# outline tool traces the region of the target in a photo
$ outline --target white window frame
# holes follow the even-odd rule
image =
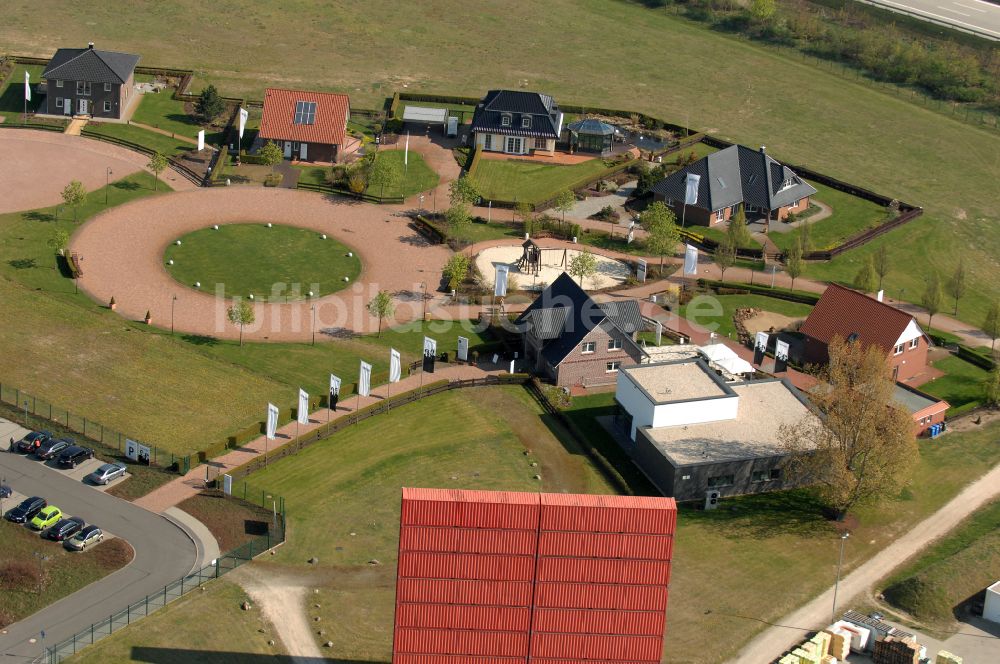
[[[62,80],[57,80],[55,81],[57,89],[58,88],[63,88],[64,84],[64,81]]]
[[[592,341],[586,341],[581,344],[581,354],[591,354],[596,352],[596,342]]]
[[[76,90],[77,88],[77,95],[84,96],[90,96],[92,92],[92,87],[90,82],[86,81],[77,81]]]
[[[895,347],[894,352],[894,356],[896,356],[900,355],[904,352],[904,348],[905,344],[901,343]]]
[[[502,115],[501,118],[501,126],[508,127],[511,125],[512,120],[510,115]]]
[[[913,350],[917,348],[919,344],[919,337],[912,339],[909,343],[909,349]]]
[[[483,148],[486,150],[492,150],[493,135],[488,133],[484,137]]]
[[[548,139],[536,137],[534,140],[534,149],[548,150],[549,146],[548,145]]]
[[[531,118],[530,116],[526,116],[522,118],[521,127],[526,129],[531,127]]]
[[[611,337],[608,341],[608,351],[617,351],[623,349],[623,342],[621,338]]]
[[[56,108],[63,108],[63,98],[60,97],[56,97],[56,102],[55,104]]]
[[[112,84],[110,83],[105,83],[104,86],[104,92],[108,92],[112,91]]]
[[[112,111],[112,105],[111,101],[104,101],[103,105],[104,111],[104,112],[109,113]]]
[[[606,373],[614,373],[618,372],[622,361],[614,360],[616,361],[610,361],[606,363]]]

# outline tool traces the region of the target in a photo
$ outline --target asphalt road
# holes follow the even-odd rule
[[[892,9],[904,10],[933,21],[955,26],[970,31],[982,33],[1000,41],[1000,6],[983,0],[860,0],[868,4],[879,5]]]
[[[0,472],[14,489],[22,494],[43,496],[52,504],[101,527],[130,543],[135,552],[133,561],[125,567],[0,632],[0,653],[6,662],[26,662],[38,657],[45,646],[52,646],[154,592],[191,571],[198,555],[196,545],[182,529],[164,517],[102,492],[47,467],[37,461],[18,454],[0,452]],[[59,545],[40,542],[39,548]],[[45,633],[44,643],[39,639],[42,629]],[[4,509],[14,507],[5,501]]]

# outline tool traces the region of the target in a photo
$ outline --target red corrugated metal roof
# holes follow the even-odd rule
[[[542,557],[538,559],[537,581],[550,581],[642,585],[657,585],[666,586],[669,581],[670,563],[659,561],[618,560],[608,559],[583,558]]]
[[[479,554],[456,554],[413,552],[400,552],[398,568],[398,576],[406,578],[471,579],[505,581],[529,581],[533,578],[534,564],[534,556],[514,556]]]
[[[668,588],[664,586],[621,585],[553,582],[539,582],[536,586],[535,605],[539,607],[558,608],[581,608],[652,611],[665,612],[668,599]]]
[[[822,295],[814,308],[800,328],[800,332],[828,345],[836,334],[846,340],[851,334],[856,334],[863,345],[876,345],[887,353],[892,351],[896,342],[914,317],[910,314],[860,292],[835,284],[830,284]]]
[[[566,556],[655,560],[671,560],[674,537],[666,535],[588,533],[568,531],[542,531],[538,541],[538,554],[544,556]]]
[[[551,505],[543,506],[540,521],[540,528],[544,531],[574,531],[590,533],[620,533],[672,535],[676,527],[676,512],[674,508],[656,510],[652,509],[616,508],[581,506],[566,506]]]
[[[534,612],[531,629],[538,632],[617,635],[646,636],[662,636],[664,632],[665,617],[662,611],[632,611],[537,608]]]
[[[436,655],[414,654],[398,654],[393,657],[393,664],[524,664],[526,658],[522,657],[477,657],[466,655]],[[584,664],[594,664],[590,662]]]
[[[263,139],[285,140],[325,144],[344,145],[346,133],[346,125],[350,110],[349,96],[341,94],[271,88],[266,88],[262,118],[258,136]],[[297,101],[316,102],[315,120],[313,124],[293,124]]]
[[[542,506],[600,507],[604,508],[629,509],[676,510],[676,503],[674,498],[634,496],[609,495],[569,494],[543,493],[539,495]]]
[[[573,635],[553,633],[537,633],[532,636],[531,647],[531,656],[533,661],[536,657],[549,657],[579,659],[595,661],[609,662],[625,660],[659,662],[662,655],[662,638],[656,637],[589,635]]]
[[[485,656],[522,657],[527,656],[528,646],[528,632],[508,632],[500,631],[398,628],[395,635],[395,651],[400,653],[468,655]]]
[[[534,585],[529,581],[491,581],[475,579],[465,580],[440,579],[400,578],[397,583],[397,602],[456,604],[502,606],[530,606]]]
[[[396,622],[399,627],[410,627],[440,629],[483,629],[491,631],[527,631],[530,627],[531,613],[529,607],[504,607],[440,604],[418,604],[406,603],[399,605],[396,615]]]
[[[485,529],[442,527],[402,526],[400,534],[400,551],[414,551],[464,553],[520,554],[526,555],[535,553],[538,536],[536,530],[502,529]]]

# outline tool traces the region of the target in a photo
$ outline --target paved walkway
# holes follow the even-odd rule
[[[274,451],[301,435],[305,434],[327,423],[385,399],[388,393],[397,394],[417,389],[421,385],[443,380],[464,380],[480,378],[501,373],[500,369],[485,370],[474,366],[453,364],[439,365],[435,373],[424,375],[418,373],[411,375],[392,385],[386,384],[373,388],[369,397],[350,396],[346,398],[337,405],[336,413],[325,407],[309,414],[309,424],[301,425],[294,421],[285,425],[277,430],[275,442],[262,436],[228,453],[213,459],[207,464],[191,469],[188,473],[160,487],[135,501],[137,505],[153,511],[163,512],[196,494],[205,487],[206,476],[209,472],[213,478],[250,461],[257,457]]]
[[[900,565],[934,541],[944,535],[987,502],[1000,495],[1000,464],[967,487],[955,498],[842,579],[838,590],[838,607],[848,607],[851,599],[869,590],[873,584],[885,577]],[[758,664],[772,661],[803,638],[805,630],[821,629],[830,622],[834,588],[832,586],[814,600],[778,621],[756,637],[742,649],[731,664]]]
[[[85,127],[88,122],[87,118],[73,118],[63,132],[65,135],[78,136],[81,134],[81,130]]]
[[[149,125],[133,121],[132,120],[129,124],[152,132],[167,136],[186,143],[197,146],[198,143],[196,138],[192,138],[185,135],[172,132]],[[210,146],[205,146],[213,150],[215,149]],[[198,134],[196,130],[194,134]]]

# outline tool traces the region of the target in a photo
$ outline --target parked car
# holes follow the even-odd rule
[[[48,529],[43,536],[50,540],[59,542],[64,541],[81,531],[85,527],[85,522],[82,518],[76,517],[68,517],[60,520]]]
[[[66,439],[58,439],[52,440],[50,439],[35,449],[35,456],[39,459],[44,460],[48,460],[58,455],[65,449],[73,445],[73,441]]]
[[[41,445],[48,442],[52,437],[51,433],[44,431],[32,431],[27,434],[19,441],[15,445],[16,451],[28,454],[33,453]]]
[[[124,476],[126,472],[126,467],[123,463],[105,463],[96,470],[88,475],[85,479],[95,484],[105,485],[114,480]]]
[[[61,519],[62,513],[58,507],[52,506],[46,506],[39,511],[30,522],[29,525],[32,529],[40,531],[53,525]]]
[[[0,483],[0,499],[5,499],[10,497],[13,493],[12,489],[10,485],[4,483]]]
[[[74,468],[80,463],[88,459],[94,458],[94,453],[93,449],[83,447],[74,445],[63,449],[58,458],[57,463],[61,468]]]
[[[44,498],[38,497],[31,497],[24,500],[17,506],[7,512],[6,517],[9,521],[16,523],[26,523],[35,517],[41,510],[47,506],[47,502]]]
[[[72,537],[64,540],[64,548],[70,550],[81,551],[90,546],[103,541],[103,533],[100,528],[94,525],[88,525],[78,532]]]

